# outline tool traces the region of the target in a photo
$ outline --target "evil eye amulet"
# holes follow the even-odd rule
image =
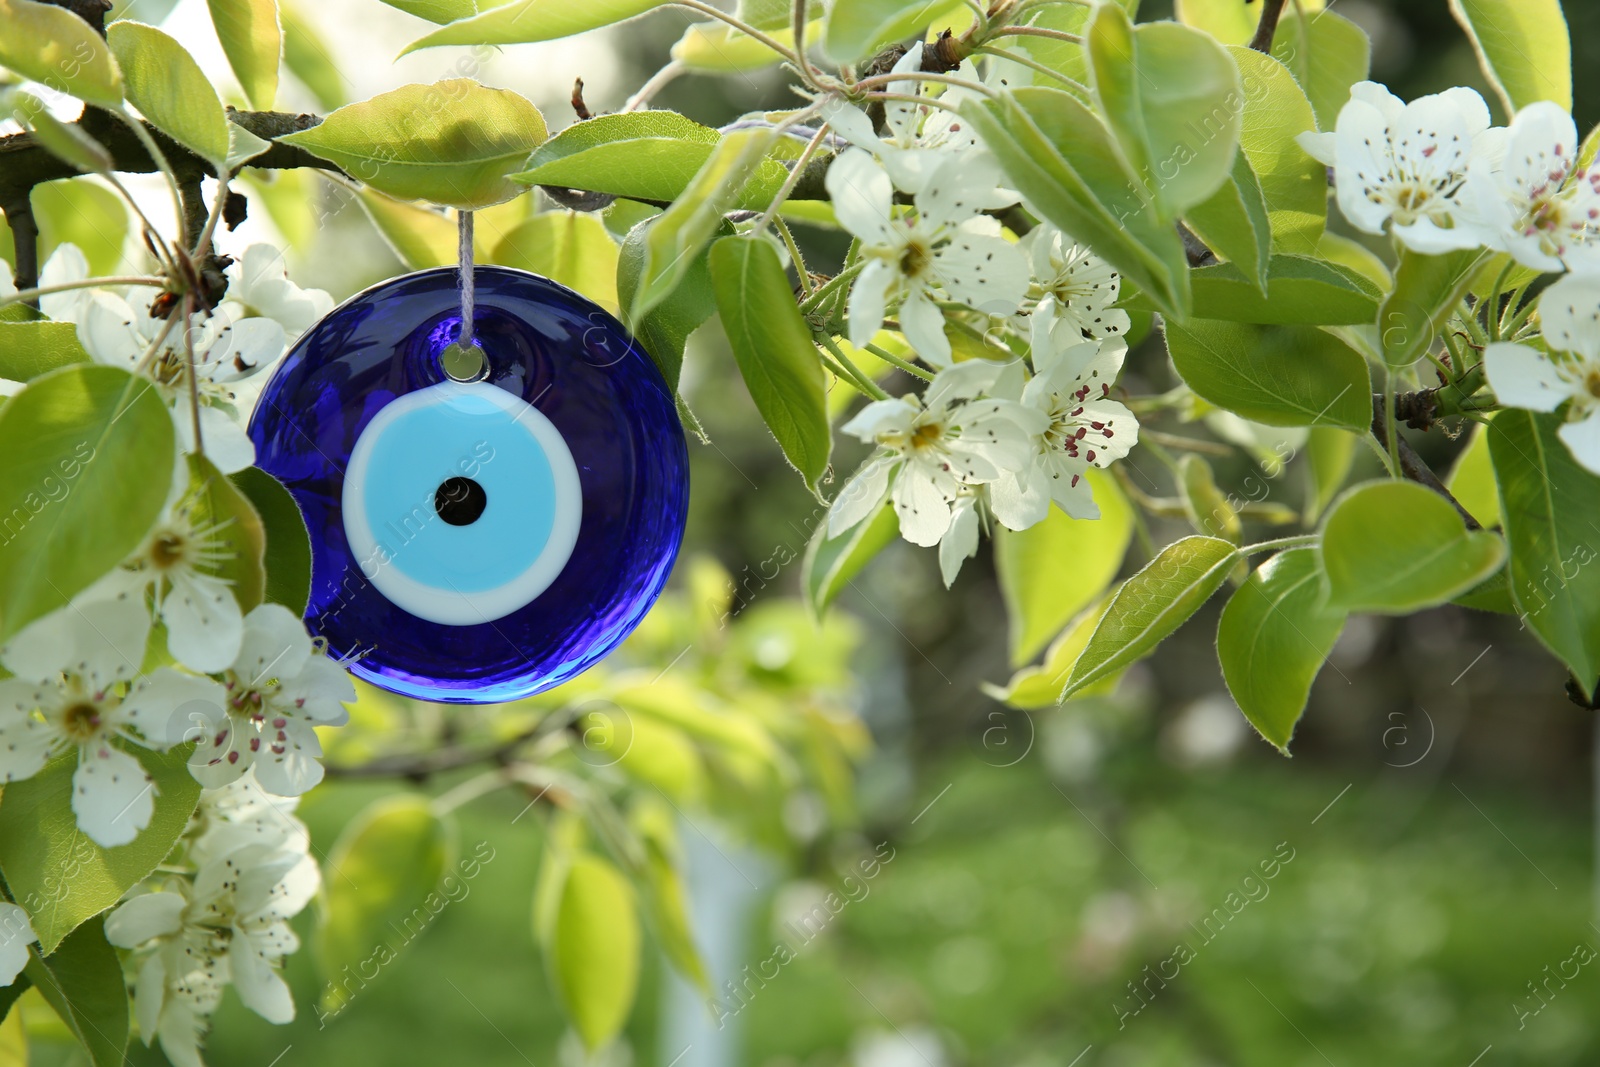
[[[478,267],[473,335],[486,361],[472,381],[452,380],[443,361],[462,328],[458,273],[448,268],[414,273],[370,288],[335,309],[297,342],[265,388],[250,425],[259,465],[290,488],[308,524],[313,553],[308,625],[357,675],[385,689],[425,700],[493,704],[531,695],[574,677],[611,651],[641,620],[668,579],[683,534],[688,498],[687,450],[671,392],[650,359],[610,314],[557,283],[518,270]]]

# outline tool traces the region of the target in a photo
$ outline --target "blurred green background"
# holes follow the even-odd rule
[[[1215,603],[1107,696],[1032,715],[1004,710],[977,687],[1006,679],[1005,616],[986,549],[946,594],[933,555],[897,544],[840,601],[866,634],[859,708],[877,744],[861,771],[860,830],[784,864],[687,815],[698,933],[715,960],[723,1010],[748,1002],[721,1026],[650,950],[639,1008],[606,1067],[1113,1067],[1600,1064],[1600,966],[1575,967],[1575,949],[1600,945],[1592,875],[1594,715],[1566,701],[1563,672],[1511,619],[1446,608],[1405,620],[1353,619],[1314,693],[1290,762],[1253,737],[1226,695],[1211,650]],[[495,794],[459,812],[462,854],[487,841],[496,858],[338,1018],[320,1027],[314,1007],[320,984],[308,949],[288,968],[301,1018],[277,1028],[246,1012],[229,992],[207,1056],[216,1065],[578,1064],[584,1059],[562,1020],[531,937],[530,902],[542,841],[520,798]],[[816,507],[761,429],[714,327],[692,342],[685,391],[715,444],[694,447],[693,515],[685,552],[712,554],[739,580],[785,545],[800,550]],[[1373,34],[1374,76],[1404,97],[1483,79],[1443,0],[1336,0],[1333,8]],[[318,226],[294,276],[343,296],[403,270],[344,192],[319,190]],[[610,67],[590,88],[590,107],[612,110],[659,65],[687,18],[668,12],[625,27],[585,53]],[[775,74],[674,82],[656,102],[714,124],[756,107],[791,103]],[[1600,2],[1569,0],[1580,131],[1600,120]],[[304,15],[324,28],[353,85],[400,82],[338,29],[372,15],[377,0],[327,0]],[[330,782],[301,807],[323,855],[354,813],[393,785]],[[526,65],[515,48],[497,58],[561,126],[570,82]],[[791,961],[776,967],[773,950],[831,890],[850,900]],[[1158,339],[1129,361],[1136,388],[1169,385]],[[799,562],[751,588],[755,602],[796,592]],[[1437,432],[1417,444],[1441,471],[1461,445]],[[845,881],[860,856],[893,854],[872,879]],[[809,252],[824,260],[839,244],[827,233],[801,231]],[[1293,504],[1301,471],[1293,465],[1270,485]],[[441,52],[426,59],[436,78],[452,59]],[[1221,472],[1236,481],[1252,470],[1244,459]],[[1147,0],[1144,18],[1168,13],[1159,0]],[[162,1062],[136,1045],[133,1063]]]

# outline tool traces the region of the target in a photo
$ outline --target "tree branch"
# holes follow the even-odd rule
[[[506,764],[516,749],[539,735],[547,726],[546,720],[542,721],[497,745],[485,748],[449,748],[423,753],[405,753],[381,758],[365,764],[349,766],[325,764],[325,772],[328,777],[354,778],[383,778],[398,777],[420,782],[433,775],[481,763]]]
[[[1256,32],[1249,45],[1251,49],[1264,53],[1270,54],[1276,30],[1287,0],[1263,0],[1263,8]]]
[[[1406,479],[1419,483],[1444,497],[1460,514],[1469,530],[1482,529],[1481,524],[1460,504],[1443,483],[1401,435],[1396,442],[1402,473]],[[1373,395],[1374,417],[1371,426],[1371,432],[1381,446],[1388,449],[1388,439],[1383,418],[1383,399],[1381,395]],[[1397,420],[1400,419],[1401,400],[1419,397],[1425,394],[1405,394],[1404,398],[1397,396]]]

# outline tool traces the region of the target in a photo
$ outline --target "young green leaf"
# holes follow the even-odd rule
[[[445,904],[437,889],[451,862],[454,845],[449,829],[434,813],[427,798],[414,794],[401,794],[382,799],[367,808],[347,826],[329,854],[323,880],[323,906],[315,936],[318,961],[326,982],[321,1003],[322,1012],[337,1012],[345,1006],[352,993],[336,979],[347,966],[357,967],[390,960],[412,939],[424,931]]]
[[[159,29],[136,22],[118,21],[109,26],[106,38],[124,78],[127,98],[152,125],[218,167],[225,163],[229,150],[228,124],[220,99],[193,57],[177,41]]]
[[[716,307],[709,262],[709,250],[703,250],[691,259],[687,269],[673,291],[646,315],[631,319],[632,331],[657,365],[670,389],[677,391],[687,338],[714,313]],[[619,302],[623,308],[631,307],[637,295],[647,257],[646,245],[650,219],[629,230],[619,253],[616,284]],[[719,232],[732,234],[732,226],[725,223]]]
[[[719,314],[737,363],[755,405],[788,459],[814,493],[828,468],[832,437],[826,406],[824,374],[811,331],[800,314],[785,271],[773,246],[761,238],[725,237],[714,243],[710,255],[711,275]]]
[[[1353,464],[1358,437],[1349,431],[1325,426],[1312,427],[1306,442],[1308,488],[1302,521],[1308,526],[1315,524],[1321,514],[1342,488]]]
[[[47,256],[62,244],[73,243],[84,255],[92,274],[113,274],[126,271],[125,245],[130,226],[130,215],[126,202],[110,188],[97,179],[86,177],[46,183],[35,187],[30,197],[39,230],[41,256]]]
[[[1185,323],[1166,321],[1166,334],[1170,354],[1182,378],[1201,398],[1253,421],[1280,426],[1330,425],[1365,430],[1371,422],[1371,386],[1367,364],[1359,354],[1331,335],[1308,326],[1261,326],[1195,319]]]
[[[1328,193],[1326,167],[1306,153],[1294,140],[1299,133],[1316,128],[1316,120],[1310,103],[1289,69],[1272,57],[1242,46],[1228,48],[1239,69],[1243,100],[1240,146],[1261,184],[1273,233],[1274,251],[1313,256],[1326,224]]]
[[[54,117],[40,98],[16,89],[0,99],[0,105],[10,110],[12,118],[34,134],[35,139],[48,151],[84,173],[108,173],[113,167],[112,157],[104,146],[84,132],[77,123],[66,123]],[[48,188],[48,184],[34,189]]]
[[[1346,612],[1322,605],[1321,574],[1315,550],[1304,548],[1281,552],[1259,567],[1230,599],[1221,614],[1217,639],[1218,659],[1231,695],[1259,734],[1287,755],[1289,742],[1307,702],[1312,683],[1343,629]]]
[[[1242,152],[1236,154],[1230,176],[1211,197],[1185,212],[1185,223],[1217,254],[1234,265],[1241,275],[1253,282],[1261,296],[1267,297],[1268,270],[1272,240],[1271,225],[1264,194],[1246,155]],[[1196,297],[1203,307],[1209,307],[1209,302],[1196,291]]]
[[[459,253],[459,231],[456,224],[439,212],[393,199],[367,188],[358,191],[358,202],[385,242],[406,267],[415,270],[456,264]]]
[[[479,13],[478,6],[475,0],[383,0],[389,5],[407,13],[439,25],[445,25],[472,18]]]
[[[1411,481],[1385,480],[1357,486],[1337,501],[1325,519],[1321,550],[1330,606],[1350,612],[1406,614],[1442,603],[1482,582],[1500,568],[1505,559],[1505,544],[1495,533],[1468,530],[1459,514],[1441,495]]]
[[[258,110],[270,110],[274,105],[277,92],[282,39],[276,0],[208,0],[212,22],[224,52],[251,106]]]
[[[1073,667],[1093,634],[1111,601],[1112,595],[1106,595],[1079,614],[1050,644],[1041,663],[1017,670],[1005,687],[984,683],[981,687],[987,695],[1014,708],[1032,710],[1055,706],[1062,701],[1062,693]],[[1073,700],[1112,692],[1123,674],[1120,669],[1105,675],[1098,681],[1074,692]]]
[[[634,1003],[639,976],[641,940],[634,889],[624,876],[610,863],[596,855],[581,852],[569,859],[555,907],[547,956],[555,985],[575,1029],[591,1051],[607,1044],[620,1030]]]
[[[1025,88],[1002,94],[996,99],[968,100],[962,104],[962,118],[972,123],[1005,169],[1008,179],[1048,220],[1086,244],[1150,297],[1164,313],[1187,318],[1190,304],[1187,261],[1174,227],[1160,225],[1155,213],[1126,174],[1105,125],[1085,105],[1066,92],[1042,88]]]
[[[741,32],[722,22],[692,23],[671,49],[671,57],[690,71],[711,74],[740,73],[767,68],[783,62],[783,57],[761,41]],[[805,37],[808,49],[819,46],[823,21],[817,18],[808,24]],[[768,35],[786,47],[792,47],[793,29],[786,26],[772,29]]]
[[[885,504],[872,518],[859,523],[835,538],[827,537],[827,522],[819,522],[808,545],[802,566],[802,592],[814,618],[820,620],[830,604],[866,565],[898,537],[898,520],[891,505]]]
[[[305,521],[292,495],[277,479],[259,468],[251,467],[230,476],[235,487],[248,499],[260,521],[265,540],[263,558],[265,581],[262,597],[267,602],[282,604],[302,615],[308,603],[311,577],[311,548]]]
[[[585,0],[581,4],[568,0],[512,0],[502,5],[486,10],[475,16],[455,21],[411,43],[400,55],[404,55],[425,48],[447,45],[497,45],[555,40],[634,18],[661,6],[660,0]]]
[[[525,191],[509,178],[546,138],[545,120],[534,105],[514,91],[488,88],[470,79],[447,79],[431,85],[409,85],[334,111],[320,125],[278,138],[331,162],[374,189],[401,200],[424,200],[465,210],[481,209],[510,199]]]
[[[1258,5],[1240,3],[1236,0],[1175,0],[1175,16],[1181,23],[1203,31],[1225,44],[1244,44],[1251,40],[1259,21],[1260,9]]]
[[[1083,650],[1074,663],[1061,696],[1063,700],[1145,656],[1193,614],[1220,587],[1238,558],[1234,545],[1220,539],[1192,535],[1167,545],[1153,560],[1119,587]]]
[[[1600,566],[1594,566],[1600,533],[1600,480],[1577,464],[1557,433],[1562,424],[1560,417],[1511,409],[1497,413],[1487,433],[1511,556],[1509,569],[1510,593],[1524,622],[1571,671],[1584,692],[1592,696],[1600,679]]]
[[[175,458],[174,421],[151,383],[110,366],[70,366],[37,378],[0,408],[0,452],[7,460],[0,468],[0,640],[65,603],[133,552],[153,525],[166,500],[168,479],[147,477],[150,471],[171,470]]]
[[[1485,75],[1499,96],[1509,116],[1533,101],[1550,100],[1571,111],[1573,105],[1571,48],[1567,23],[1559,0],[1516,0],[1515,4],[1497,0],[1450,0],[1450,9],[1471,40]]]
[[[78,340],[75,326],[71,323],[45,320],[22,322],[0,322],[0,377],[21,382],[28,382],[49,372],[71,365],[87,362],[91,359]]]
[[[1167,222],[1213,195],[1229,177],[1239,142],[1242,117],[1240,73],[1228,51],[1205,33],[1165,20],[1136,26],[1118,4],[1100,4],[1091,16],[1085,39],[1093,96],[1114,135],[1114,142],[1130,174],[1148,190],[1159,217]]]
[[[830,5],[825,22],[825,50],[836,63],[852,63],[871,55],[884,45],[910,37],[925,29],[940,31],[948,28],[960,33],[972,24],[970,10],[950,0],[849,0]]]
[[[644,880],[649,912],[657,939],[672,965],[704,993],[710,993],[710,982],[691,929],[687,889],[681,870],[683,866],[676,825],[676,813],[666,804],[649,802],[647,797],[635,803],[630,819],[645,848]]]
[[[1392,370],[1404,370],[1419,358],[1438,338],[1442,329],[1468,291],[1481,264],[1491,254],[1475,249],[1449,252],[1441,255],[1424,255],[1407,249],[1402,251],[1395,273],[1395,287],[1381,306],[1377,323],[1384,362]]]
[[[723,215],[735,207],[740,193],[758,170],[773,137],[772,130],[764,128],[730,133],[716,147],[679,198],[667,210],[650,222],[645,234],[645,257],[636,291],[626,313],[630,321],[641,318],[666,299],[687,274],[696,256],[709,245],[723,223]]]
[[[1461,505],[1486,529],[1501,525],[1502,517],[1489,449],[1489,439],[1486,426],[1476,425],[1471,428],[1467,444],[1458,457],[1446,480],[1446,486]]]
[[[1255,281],[1232,262],[1192,270],[1190,279],[1195,305],[1206,319],[1269,325],[1318,325],[1365,324],[1374,321],[1383,294],[1364,275],[1321,259],[1291,255],[1274,255],[1266,265],[1267,277],[1265,293],[1256,287]],[[1130,308],[1158,310],[1146,294],[1135,294],[1123,305]]]
[[[40,82],[49,88],[106,108],[119,109],[123,100],[123,77],[108,47],[85,20],[66,8],[27,0],[0,0],[0,65],[22,78]]]
[[[1082,38],[1094,5],[1061,3],[1030,7],[1017,20],[1017,25],[1072,36],[1065,38],[1030,34],[1005,38],[1005,48],[1084,86],[1089,78],[1085,48],[1070,37]],[[1070,85],[1031,66],[994,56],[990,61],[994,75],[989,80],[1004,79],[1004,83],[1013,86],[1039,85],[1060,89],[1073,89]],[[1139,9],[1139,0],[1116,0],[1133,18]]]
[[[1334,11],[1307,12],[1292,4],[1284,12],[1275,36],[1271,54],[1292,72],[1310,101],[1320,130],[1333,130],[1339,112],[1350,97],[1351,86],[1368,78],[1370,68],[1371,40],[1363,29]]]
[[[247,613],[263,601],[266,582],[264,561],[265,537],[262,521],[249,498],[205,457],[191,454],[187,456],[190,473],[190,490],[194,500],[193,520],[199,528],[217,527],[220,531],[216,537],[228,556],[217,564],[214,572],[229,584],[242,612]]]
[[[1133,511],[1124,494],[1108,474],[1092,467],[1087,476],[1101,514],[1097,520],[1074,519],[1053,506],[1043,521],[1023,531],[996,531],[995,561],[1007,615],[1011,665],[1016,666],[1033,659],[1071,619],[1101,596],[1120,570],[1133,533]]]
[[[1209,463],[1199,455],[1187,454],[1178,463],[1178,484],[1184,503],[1184,509],[1192,527],[1201,534],[1226,540],[1236,545],[1241,544],[1242,524],[1235,507],[1218,487]]]
[[[489,261],[540,274],[580,292],[615,315],[619,309],[617,292],[618,246],[601,221],[593,215],[567,211],[541,213],[527,220],[505,235],[496,247]]]
[[[98,916],[79,927],[46,958],[31,954],[24,973],[87,1053],[91,1067],[119,1067],[124,1064],[129,1032],[129,1001],[118,954],[105,938],[103,918]]]
[[[324,111],[332,111],[347,103],[344,78],[330,59],[331,51],[313,26],[290,0],[279,0],[279,15],[282,27],[283,64],[310,92]]]
[[[187,761],[192,745],[185,744],[164,753],[132,750],[153,779],[154,809],[150,823],[130,844],[104,849],[79,830],[71,806],[73,779],[79,757],[75,750],[57,758],[30,779],[6,784],[4,802],[0,807],[0,870],[14,900],[28,912],[43,954],[49,955],[75,928],[112,905],[167,857],[198,804],[200,787],[188,770]]]
[[[571,125],[541,146],[528,161],[528,169],[513,176],[514,180],[527,184],[571,187],[644,201],[669,202],[681,197],[715,153],[722,138],[718,132],[670,111],[639,111],[597,117]],[[778,160],[761,159],[750,176],[748,185],[736,194],[732,206],[743,209],[765,209],[788,175]]]

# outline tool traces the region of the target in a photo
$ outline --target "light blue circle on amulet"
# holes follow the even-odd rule
[[[544,415],[513,394],[492,384],[446,382],[401,396],[382,409],[363,430],[351,454],[342,492],[345,533],[361,570],[389,600],[414,615],[438,623],[464,626],[488,622],[524,607],[558,576],[575,548],[582,517],[582,492],[577,468],[563,435]],[[481,515],[459,526],[443,519],[436,506],[437,495],[450,479],[467,479],[479,486],[486,500]]]

